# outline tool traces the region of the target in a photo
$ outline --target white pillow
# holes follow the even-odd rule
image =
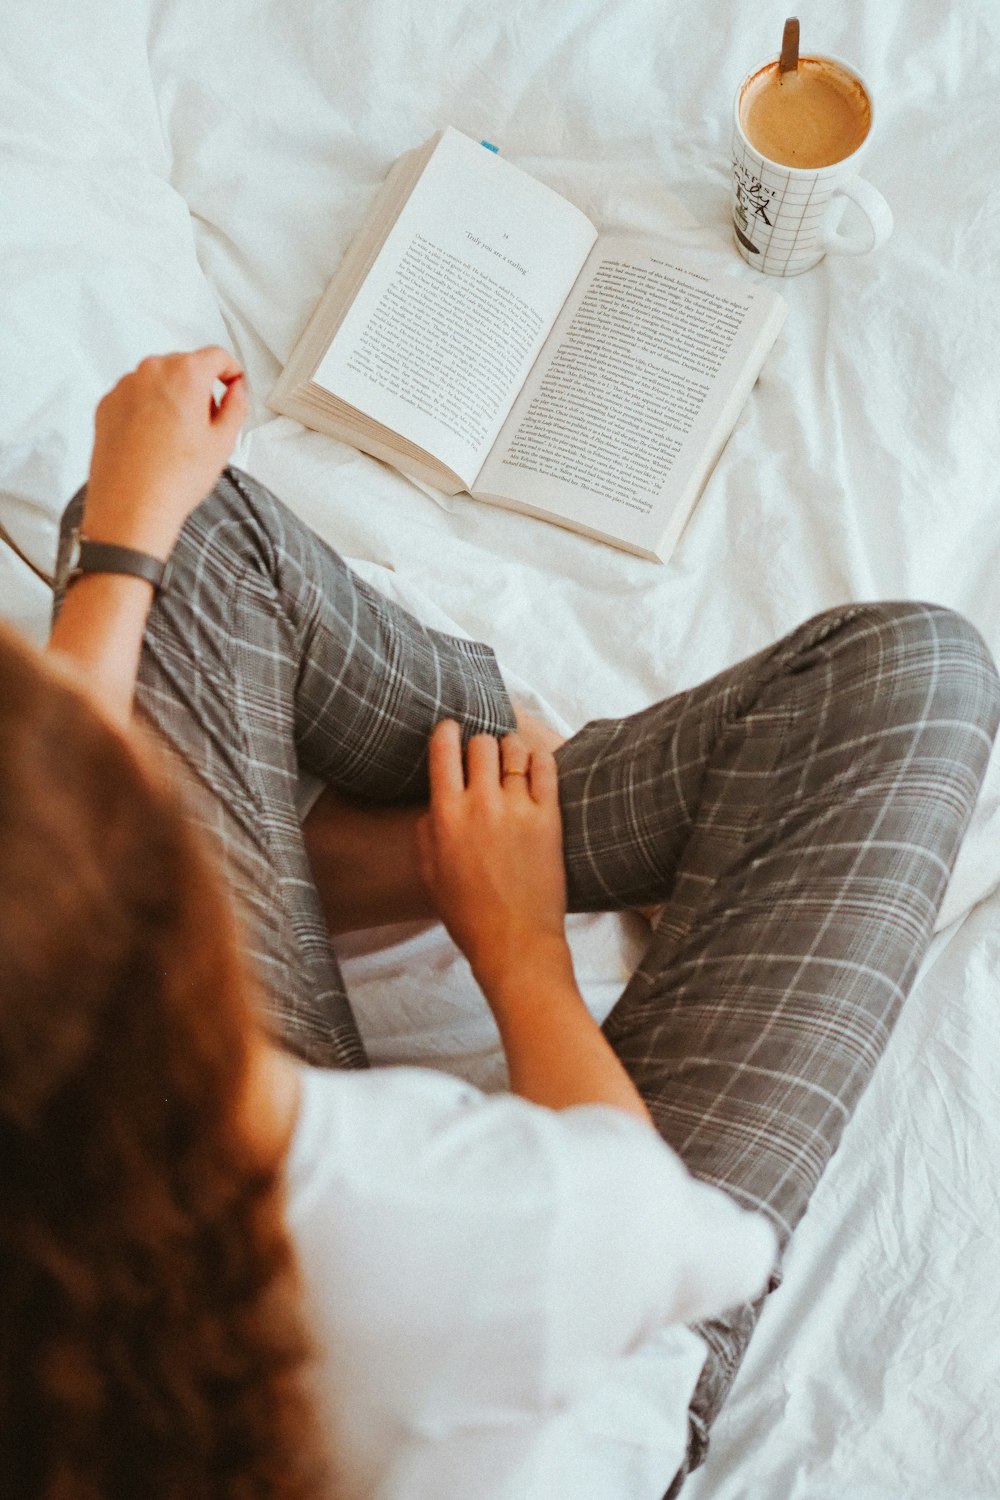
[[[87,0],[48,8],[10,0],[0,10],[0,138],[4,143],[0,229],[0,325],[3,329],[3,359],[0,363],[0,519],[21,548],[46,571],[53,565],[58,515],[87,472],[96,402],[117,379],[147,354],[212,342],[229,343],[220,310],[198,263],[190,212],[171,180],[172,158],[161,129],[146,53],[146,14],[140,0]],[[5,591],[0,608],[8,616],[15,606]]]

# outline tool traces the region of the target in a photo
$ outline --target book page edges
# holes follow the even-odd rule
[[[513,500],[502,496],[472,490],[472,499],[514,511],[610,545],[620,550],[654,561],[665,561],[656,552],[616,534],[591,527],[527,502]]]
[[[269,403],[272,409],[297,420],[310,429],[324,433],[376,458],[406,475],[416,478],[450,496],[467,490],[466,481],[438,461],[432,454],[400,437],[395,432],[373,421],[362,413],[309,382],[297,392],[272,399]]]
[[[303,420],[299,412],[289,410],[287,404],[313,376],[421,175],[441,136],[438,131],[423,146],[405,153],[394,162],[337,269],[312,313],[266,403],[271,410]]]

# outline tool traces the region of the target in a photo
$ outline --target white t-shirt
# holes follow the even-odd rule
[[[594,1105],[553,1112],[513,1096],[491,1096],[444,1074],[409,1067],[344,1074],[303,1068],[301,1108],[288,1160],[288,1217],[305,1282],[307,1319],[320,1348],[314,1392],[333,1456],[336,1495],[348,1500],[659,1500],[682,1461],[687,1435],[687,1405],[703,1361],[705,1345],[682,1323],[719,1312],[761,1290],[774,1261],[775,1239],[764,1218],[741,1211],[724,1195],[694,1180],[654,1131],[616,1109]]]

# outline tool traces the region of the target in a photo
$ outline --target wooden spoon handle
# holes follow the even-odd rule
[[[786,18],[783,34],[780,62],[780,73],[792,71],[797,71],[798,65],[799,43],[799,20],[795,17]]]

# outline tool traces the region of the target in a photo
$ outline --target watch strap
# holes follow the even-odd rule
[[[164,561],[151,555],[128,547],[96,541],[80,536],[76,558],[69,575],[69,582],[85,573],[110,573],[139,577],[150,583],[157,593],[163,588],[168,566]]]

